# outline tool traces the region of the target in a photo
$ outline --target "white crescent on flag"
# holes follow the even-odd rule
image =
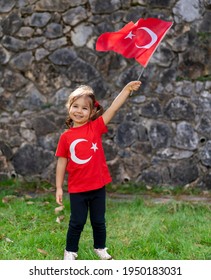
[[[78,143],[85,141],[87,142],[87,140],[82,138],[78,138],[80,139],[77,139],[71,143],[70,148],[70,152],[72,161],[78,164],[84,164],[91,160],[92,156],[87,159],[85,159],[83,160],[77,157],[75,152],[75,148]]]
[[[85,159],[80,159],[80,158],[76,156],[76,152],[75,149],[78,143],[83,142],[88,142],[88,140],[81,138],[75,140],[71,143],[70,148],[70,153],[72,161],[78,164],[84,164],[90,161],[92,157],[91,155],[89,158]],[[89,149],[94,150],[95,153],[97,149],[98,151],[97,143],[92,143],[92,147]]]
[[[158,38],[156,34],[150,29],[146,27],[141,27],[137,29],[142,29],[146,31],[150,36],[151,38],[151,42],[143,46],[140,46],[135,43],[135,46],[138,48],[144,48],[148,49],[156,42]]]
[[[143,48],[148,49],[153,46],[155,42],[156,42],[158,38],[156,34],[150,29],[146,27],[141,27],[137,29],[142,29],[146,31],[149,35],[151,37],[151,41],[148,44],[141,46],[136,43],[135,44],[136,47],[139,48]],[[129,39],[133,40],[133,37],[138,37],[131,32],[133,31],[130,31],[126,37],[124,39],[130,38]]]

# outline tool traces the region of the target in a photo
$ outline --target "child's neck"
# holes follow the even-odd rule
[[[82,126],[88,123],[88,121],[84,123],[73,123],[73,126],[72,127],[74,128]]]

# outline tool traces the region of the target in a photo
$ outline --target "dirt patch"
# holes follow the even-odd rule
[[[167,203],[175,201],[182,202],[200,203],[207,204],[211,204],[211,196],[209,195],[205,196],[199,195],[201,196],[191,195],[180,195],[176,196],[170,195],[161,195],[137,194],[128,194],[112,193],[108,193],[108,197],[112,199],[123,200],[133,200],[139,198],[145,200],[151,201],[155,203]]]

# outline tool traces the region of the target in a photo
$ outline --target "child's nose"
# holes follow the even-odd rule
[[[78,107],[77,110],[80,114],[82,112],[82,108],[80,107]]]

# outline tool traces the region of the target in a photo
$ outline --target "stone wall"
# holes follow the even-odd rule
[[[54,181],[56,160],[54,154],[59,135],[65,128],[64,124],[66,113],[64,105],[68,95],[78,84],[90,84],[95,90],[98,101],[106,108],[126,83],[137,78],[143,68],[133,59],[126,59],[113,52],[102,53],[95,51],[95,43],[98,36],[104,32],[117,30],[131,20],[135,22],[138,18],[156,17],[166,20],[173,20],[174,24],[156,51],[141,78],[143,84],[139,92],[133,94],[117,115],[109,126],[109,132],[104,138],[105,151],[114,182],[143,182],[149,185],[166,185],[170,186],[196,184],[203,188],[211,188],[211,55],[211,0],[205,0],[80,0],[0,0],[0,7],[0,179],[4,179],[17,176],[33,180],[38,179]]]

